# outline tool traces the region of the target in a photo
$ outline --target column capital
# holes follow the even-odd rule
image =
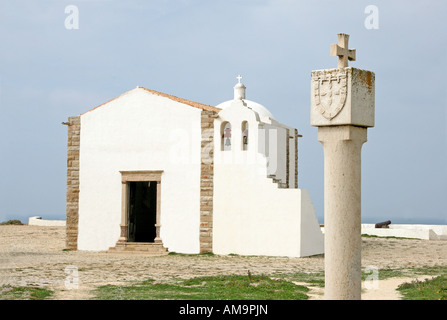
[[[332,126],[318,127],[318,140],[322,143],[332,141],[354,141],[359,142],[362,144],[367,141],[367,127],[360,127],[349,125],[344,125],[342,126]]]
[[[311,71],[311,125],[316,127],[329,126],[349,125],[365,127],[374,127],[375,121],[375,75],[373,72],[350,67],[338,69],[328,69]]]

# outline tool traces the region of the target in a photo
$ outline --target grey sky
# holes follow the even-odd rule
[[[447,44],[445,30],[446,1],[233,1],[226,0],[200,1],[116,1],[12,1],[1,0],[0,6],[0,146],[2,151],[0,159],[0,221],[17,218],[26,222],[29,216],[39,215],[49,219],[65,219],[66,148],[67,128],[60,124],[70,116],[80,114],[137,86],[141,86],[211,105],[231,99],[237,74],[241,74],[247,89],[247,98],[265,105],[280,122],[296,127],[303,136],[299,146],[299,185],[310,192],[319,220],[323,223],[323,148],[317,140],[317,129],[310,126],[310,70],[337,67],[337,58],[329,56],[330,44],[337,42],[337,32],[350,34],[349,47],[357,49],[357,60],[349,65],[376,72],[376,127],[368,130],[368,140],[362,150],[362,222],[377,222],[389,219],[396,223],[447,223],[445,200],[447,196],[447,131],[446,76]],[[65,7],[72,4],[79,8],[79,30],[66,30],[64,23],[66,18]],[[379,29],[367,29],[364,25],[367,5],[375,5],[379,10]]]

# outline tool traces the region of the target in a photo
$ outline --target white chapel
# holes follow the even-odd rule
[[[68,118],[67,175],[67,247],[74,250],[103,251],[145,251],[155,253],[171,252],[184,253],[203,253],[302,257],[324,253],[323,237],[308,191],[298,188],[298,131],[277,121],[269,110],[261,104],[246,99],[246,88],[238,77],[233,98],[214,107],[141,87],[133,89],[83,114]]]

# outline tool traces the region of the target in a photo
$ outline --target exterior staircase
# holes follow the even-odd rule
[[[109,248],[108,252],[113,253],[135,253],[153,255],[168,255],[168,250],[164,247],[162,243],[144,242],[118,242],[115,247]]]
[[[277,178],[276,179],[276,175],[268,175],[267,177],[273,180],[273,182],[277,184],[278,188],[284,189],[288,188],[287,183],[281,182],[281,180]]]

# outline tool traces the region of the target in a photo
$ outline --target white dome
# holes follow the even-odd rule
[[[269,110],[260,104],[250,100],[244,99],[243,100],[243,101],[246,105],[249,108],[258,113],[258,114],[261,119],[267,117],[271,119],[274,119],[273,115],[269,112]],[[228,100],[228,101],[221,103],[215,107],[218,107],[216,108],[224,109],[230,106],[234,100]]]

